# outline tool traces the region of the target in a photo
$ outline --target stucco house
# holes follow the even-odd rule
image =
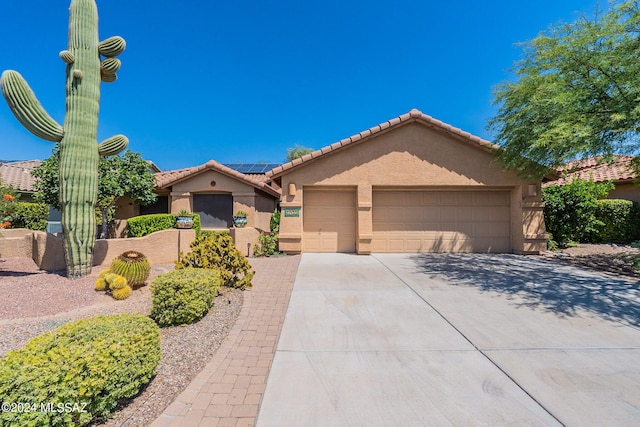
[[[559,179],[545,183],[545,185],[564,185],[571,182],[574,179],[592,180],[597,183],[608,182],[612,182],[616,187],[608,193],[607,198],[612,199],[622,199],[635,201],[640,203],[640,186],[636,184],[638,176],[632,165],[633,156],[623,155],[614,155],[612,161],[606,161],[600,156],[569,162],[562,166],[558,171]]]
[[[546,235],[540,195],[541,182],[522,179],[515,172],[502,169],[496,159],[498,146],[437,120],[417,110],[412,111],[269,171],[266,175],[282,190],[281,205],[280,250],[290,253],[307,252],[355,252],[362,255],[377,252],[509,252],[534,254],[546,249]]]
[[[190,168],[156,173],[156,191],[159,199],[154,206],[140,207],[140,214],[159,212],[178,213],[183,209],[200,215],[202,227],[206,229],[226,229],[232,227],[232,216],[239,210],[247,213],[247,227],[268,231],[271,216],[276,208],[280,195],[279,190],[267,184],[265,173],[243,173],[212,160],[204,164]]]
[[[33,169],[43,163],[39,160],[31,160],[27,161],[13,161],[0,163],[0,183],[4,186],[11,187],[20,193],[20,200],[29,202],[33,200],[33,193],[35,192],[34,183],[34,178],[31,173]]]

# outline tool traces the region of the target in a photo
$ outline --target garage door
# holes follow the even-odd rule
[[[303,197],[303,252],[355,252],[356,196],[355,190],[319,189],[304,188]]]
[[[372,209],[373,221],[373,251],[380,252],[510,252],[510,191],[399,191],[378,189],[373,191],[373,205]]]

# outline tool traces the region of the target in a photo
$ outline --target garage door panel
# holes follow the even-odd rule
[[[303,251],[308,252],[355,252],[355,233],[356,216],[355,201],[355,190],[327,190],[305,189],[303,195]]]
[[[387,191],[373,190],[373,251],[384,252],[510,252],[510,197],[508,191]]]

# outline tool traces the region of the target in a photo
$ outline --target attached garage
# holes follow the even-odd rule
[[[303,252],[356,252],[356,195],[355,188],[342,189],[330,188],[310,188],[304,191],[303,235]]]
[[[513,171],[502,169],[496,158],[500,148],[489,142],[439,121],[416,110],[405,114],[271,170],[267,175],[282,191],[281,201],[280,250],[291,253],[304,252],[355,252],[359,254],[382,252],[490,252],[538,253],[547,247],[539,180],[527,180]]]
[[[446,191],[422,189],[407,190],[373,188],[372,215],[373,229],[372,252],[511,252],[510,229],[510,192],[503,190]]]

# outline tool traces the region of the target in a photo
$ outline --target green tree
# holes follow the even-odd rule
[[[311,153],[315,150],[314,149],[302,146],[301,146],[297,144],[293,147],[287,149],[286,159],[285,161],[289,162],[294,160],[295,159],[300,158],[307,154]]]
[[[157,196],[153,190],[155,182],[148,163],[137,153],[128,150],[119,156],[101,157],[99,165],[98,198],[96,206],[96,210],[102,222],[100,235],[101,239],[106,237],[108,225],[113,222],[118,198],[126,196],[138,201],[142,205],[147,205],[154,202]],[[34,196],[38,200],[48,204],[56,209],[60,209],[59,192],[59,164],[60,156],[58,145],[52,150],[52,155],[39,166],[34,169],[32,173],[36,180],[34,184],[36,191]]]
[[[519,170],[523,175],[541,176],[549,169],[576,158],[617,153],[635,153],[639,147],[640,113],[640,1],[614,1],[606,13],[597,13],[592,20],[582,15],[576,22],[556,24],[529,42],[524,43],[523,59],[514,65],[517,81],[502,83],[496,88],[494,102],[498,107],[497,114],[489,121],[489,129],[495,133],[495,142],[503,147],[502,159],[505,166]]]

